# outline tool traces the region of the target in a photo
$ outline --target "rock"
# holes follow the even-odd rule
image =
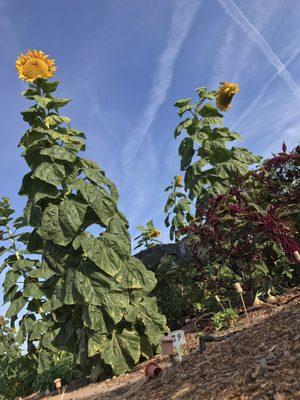
[[[275,400],[285,400],[285,396],[281,393],[280,392],[276,392],[273,397],[274,399]]]
[[[261,368],[261,366],[259,365],[257,365],[253,372],[250,374],[251,378],[254,379],[259,375]]]
[[[134,255],[135,257],[139,259],[145,264],[146,268],[154,272],[155,272],[163,257],[170,255],[175,255],[182,259],[184,262],[188,262],[191,260],[191,256],[187,250],[184,244],[184,240],[175,243],[163,244],[159,244],[155,246],[148,249],[142,251]]]

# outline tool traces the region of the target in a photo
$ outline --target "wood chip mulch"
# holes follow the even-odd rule
[[[272,306],[265,306],[250,314],[251,326],[248,326],[246,318],[242,318],[236,328],[241,331],[237,337],[233,337],[223,342],[208,343],[206,353],[200,354],[198,350],[198,337],[189,334],[185,351],[186,355],[183,361],[175,367],[171,367],[166,359],[162,357],[155,358],[164,370],[161,376],[151,381],[146,381],[144,377],[144,369],[145,363],[140,365],[132,372],[114,379],[88,386],[72,392],[67,392],[60,396],[53,396],[50,400],[73,400],[77,399],[94,400],[120,400],[124,399],[137,400],[248,400],[300,400],[300,288],[296,288],[285,295],[277,297],[277,303]],[[219,335],[229,333],[222,331]]]

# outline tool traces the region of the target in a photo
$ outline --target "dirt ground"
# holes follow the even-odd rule
[[[208,343],[205,353],[198,352],[198,336],[193,333],[187,334],[187,344],[185,348],[185,356],[181,363],[172,368],[166,357],[157,356],[155,359],[164,370],[160,377],[150,381],[146,380],[144,374],[145,363],[139,365],[130,373],[102,382],[85,386],[75,390],[76,386],[69,385],[62,395],[58,395],[43,397],[34,395],[26,399],[34,400],[49,398],[53,400],[111,400],[115,399],[148,400],[227,400],[231,399],[248,400],[263,400],[267,399],[278,400],[300,400],[300,288],[295,288],[284,295],[276,298],[276,304],[266,305],[249,313],[251,326],[248,325],[246,318],[241,318],[235,329],[241,332],[225,341]],[[228,333],[223,331],[217,334],[221,336]]]

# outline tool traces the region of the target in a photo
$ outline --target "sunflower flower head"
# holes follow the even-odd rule
[[[175,186],[178,187],[182,186],[183,178],[182,176],[178,175],[175,180]]]
[[[150,231],[149,229],[148,235],[149,239],[156,238],[160,236],[160,231],[156,229],[151,229]]]
[[[39,78],[47,79],[52,77],[56,70],[55,61],[52,59],[42,51],[36,50],[28,50],[26,54],[21,54],[18,58],[16,62],[16,68],[19,75],[19,79],[23,80],[27,82],[33,82]]]
[[[221,84],[221,85],[217,91],[216,98],[216,105],[220,111],[226,111],[231,107],[231,103],[233,96],[237,93],[239,93],[239,88],[237,84],[235,83],[226,82]]]

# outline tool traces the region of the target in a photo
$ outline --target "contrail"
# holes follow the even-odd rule
[[[165,100],[169,88],[172,80],[174,65],[182,45],[192,24],[194,18],[202,0],[175,0],[170,33],[168,38],[167,45],[159,60],[159,65],[154,77],[153,82],[148,101],[134,128],[125,144],[122,154],[123,165],[127,167],[136,155],[146,136],[150,127],[155,119],[157,113],[160,107]]]
[[[249,112],[251,112],[263,97],[265,94],[267,90],[272,83],[280,74],[279,72],[275,72],[262,88],[260,92],[257,97],[253,100],[246,110],[245,110],[234,124],[233,123],[232,129],[236,129],[234,128],[247,116]],[[298,55],[300,53],[300,49],[297,49],[284,65],[285,68],[294,61],[294,60]]]
[[[251,40],[253,40],[263,53],[268,60],[276,69],[278,74],[284,81],[293,93],[300,99],[300,90],[297,84],[294,80],[289,72],[285,68],[285,66],[278,57],[273,51],[269,44],[260,33],[248,19],[238,7],[233,0],[218,0],[219,2],[226,12],[233,20],[245,33]]]

